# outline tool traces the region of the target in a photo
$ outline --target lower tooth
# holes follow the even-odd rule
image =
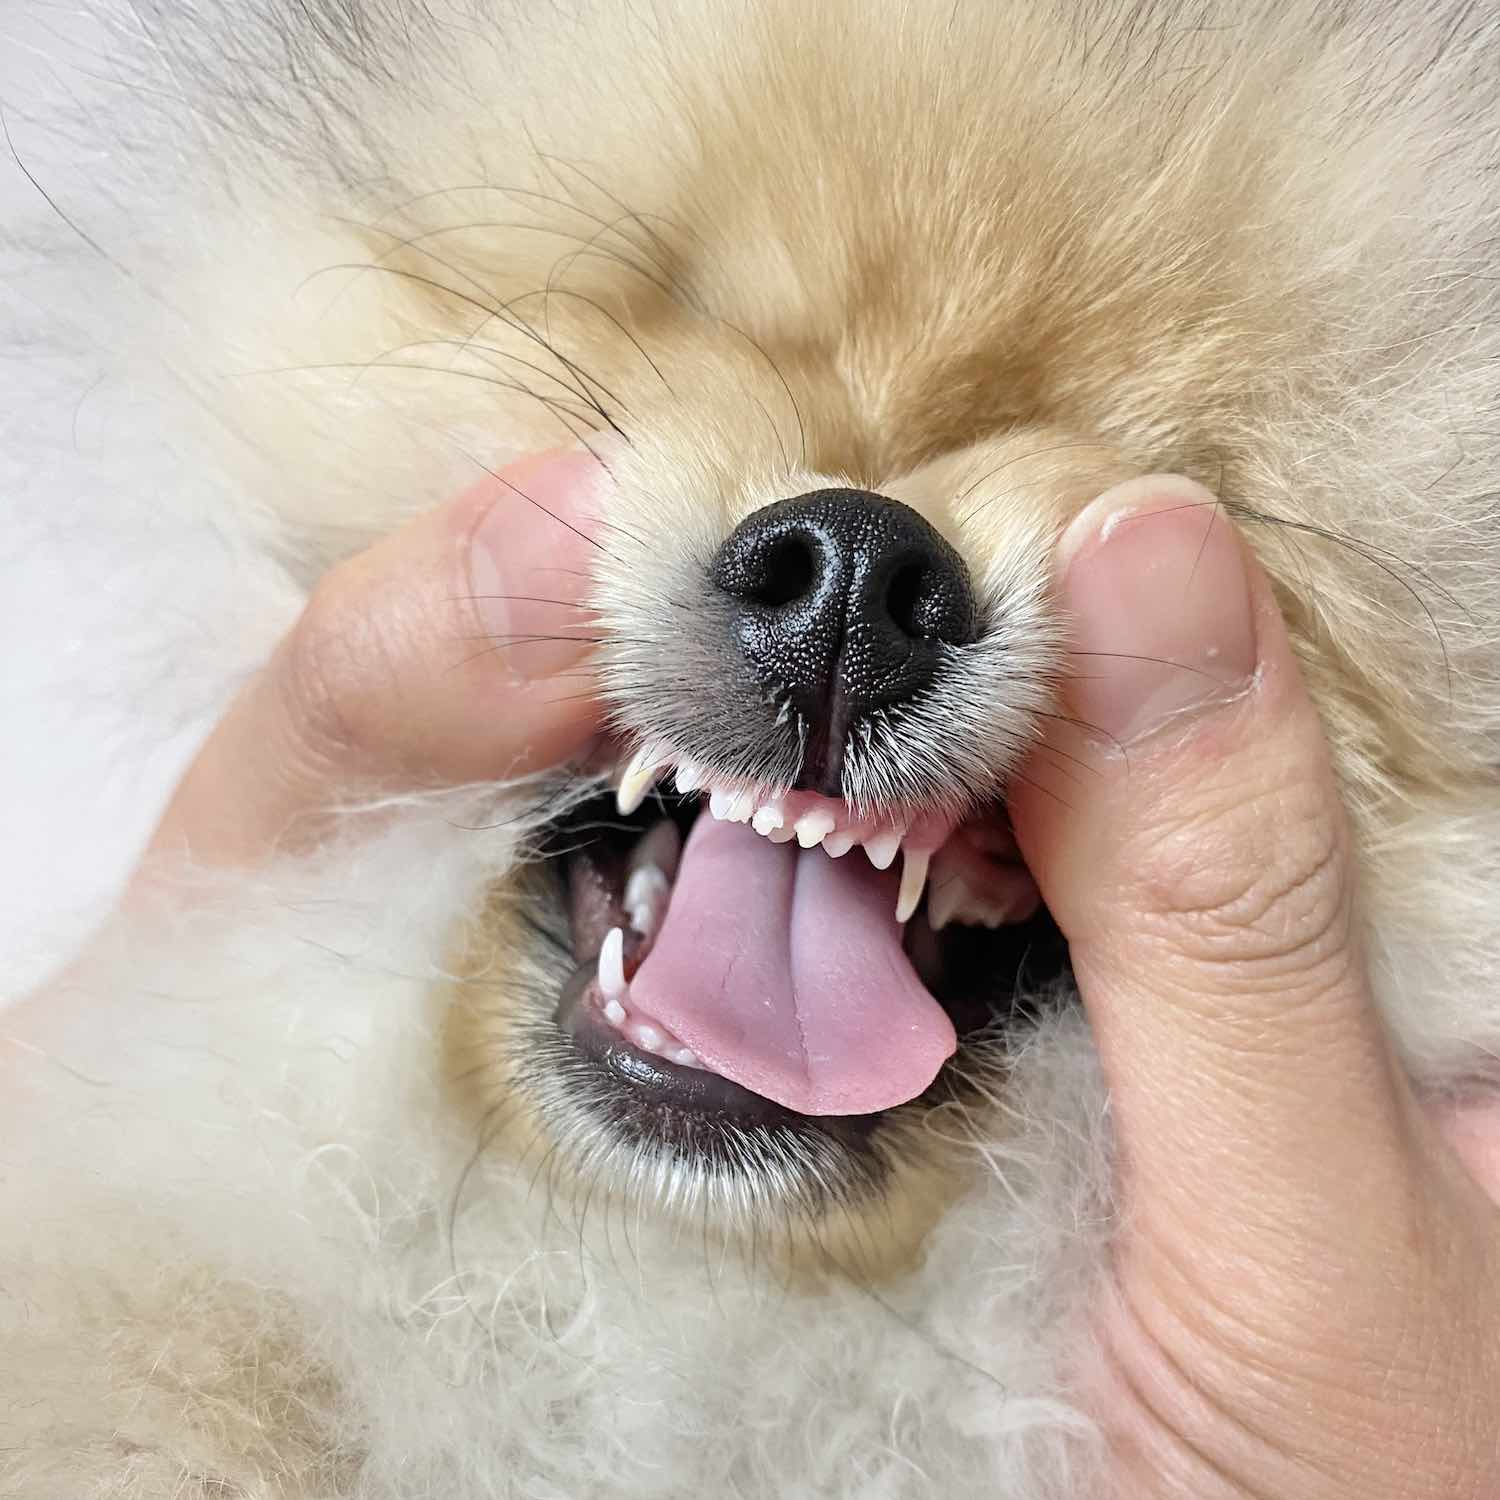
[[[628,988],[623,967],[624,932],[620,927],[613,927],[609,931],[600,949],[598,963],[598,981],[601,992],[607,1001],[619,1001],[627,992]]]
[[[651,1025],[643,1023],[633,1028],[631,1035],[633,1040],[641,1047],[655,1053],[660,1053],[665,1043],[665,1039],[661,1032]]]
[[[701,1062],[695,1053],[690,1049],[684,1047],[678,1049],[672,1053],[669,1060],[682,1066],[701,1068]]]
[[[622,1005],[616,1000],[610,999],[603,1008],[603,1013],[608,1021],[618,1029],[623,1028],[627,1018],[627,1013]]]

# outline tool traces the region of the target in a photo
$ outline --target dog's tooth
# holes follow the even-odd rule
[[[783,844],[792,840],[795,836],[795,825],[782,823],[783,825],[770,831],[767,836],[773,844]]]
[[[751,819],[751,825],[755,832],[763,836],[770,836],[785,825],[784,812],[777,804],[771,803],[758,808]]]
[[[653,1053],[660,1054],[665,1046],[666,1040],[661,1031],[649,1023],[638,1023],[631,1027],[629,1034],[631,1040],[640,1047]]]
[[[865,840],[865,850],[872,865],[879,870],[885,870],[892,864],[904,838],[905,829],[893,828]]]
[[[621,927],[611,927],[600,949],[598,964],[598,980],[601,992],[607,1000],[617,1001],[626,994],[628,988],[623,967],[624,933]]]
[[[607,1001],[603,1008],[603,1013],[608,1021],[618,1029],[623,1028],[627,1018],[627,1013],[624,1007],[616,1000],[611,999]]]
[[[617,807],[620,814],[628,816],[640,807],[656,778],[656,774],[661,762],[660,752],[653,745],[644,745],[633,756],[620,780],[617,790]]]
[[[833,831],[836,824],[835,816],[824,811],[819,810],[806,813],[795,822],[795,831],[798,843],[804,849],[810,849],[821,843],[825,836]]]
[[[849,852],[857,840],[855,834],[849,831],[841,831],[827,834],[823,840],[822,846],[825,853],[835,859],[840,858]]]
[[[931,852],[906,849],[896,909],[896,921],[903,924],[911,918],[920,902],[926,884],[931,858]]]
[[[952,920],[967,896],[967,886],[962,876],[955,871],[934,874],[928,901],[927,920],[934,931],[940,931]]]
[[[676,786],[679,792],[684,795],[690,794],[703,786],[707,778],[704,768],[689,760],[683,760],[678,763],[675,775]]]
[[[734,795],[729,805],[727,816],[729,821],[742,824],[750,822],[756,806],[755,796],[753,790],[745,789]]]
[[[682,838],[674,822],[662,817],[636,843],[631,852],[626,867],[627,877],[638,869],[654,866],[661,871],[669,883],[674,880],[679,866],[682,847]]]
[[[698,1068],[702,1067],[701,1061],[691,1049],[684,1047],[679,1047],[670,1054],[669,1060],[678,1065]]]
[[[726,788],[713,788],[710,793],[709,804],[710,815],[716,820],[723,821],[728,819],[730,809],[733,799],[733,793]]]
[[[666,872],[658,866],[652,864],[638,867],[627,877],[622,902],[633,928],[647,938],[654,935],[668,906],[672,887],[671,881]]]

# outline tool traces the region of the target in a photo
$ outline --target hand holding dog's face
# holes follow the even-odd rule
[[[1492,1130],[1468,1117],[1462,1145],[1491,1196],[1478,1190],[1405,1085],[1371,1004],[1351,910],[1353,859],[1325,742],[1266,583],[1206,492],[1182,481],[1145,479],[1108,492],[1073,523],[1059,550],[1057,591],[1080,646],[1130,637],[1151,647],[1118,673],[1079,678],[1042,754],[1078,769],[1062,799],[1023,777],[1011,805],[1024,856],[1065,936],[1112,1087],[1126,1223],[1095,1311],[1094,1343],[1077,1351],[1079,1378],[1108,1438],[1120,1494],[1382,1496],[1472,1494],[1498,1482],[1484,1401],[1500,1377],[1500,1228]],[[142,870],[183,852],[208,863],[253,863],[316,836],[340,801],[541,765],[577,754],[599,727],[579,618],[597,464],[572,456],[522,462],[331,573],[280,650],[231,708],[184,778]],[[554,519],[529,547],[489,548],[485,521],[519,495]],[[483,640],[535,648],[484,655]],[[511,628],[494,641],[497,605]],[[1162,661],[1199,665],[1163,675]]]

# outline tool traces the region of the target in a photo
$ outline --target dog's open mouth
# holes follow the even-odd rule
[[[936,814],[864,816],[837,799],[730,782],[679,758],[641,754],[624,769],[615,798],[597,797],[577,808],[553,828],[547,851],[562,866],[576,970],[562,992],[556,1020],[581,1054],[653,1107],[751,1123],[840,1122],[879,1114],[929,1093],[965,1036],[1011,1017],[1020,999],[1063,971],[1067,952],[1015,847],[1002,807],[962,821]]]

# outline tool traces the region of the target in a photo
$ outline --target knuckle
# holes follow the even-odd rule
[[[1340,966],[1347,956],[1352,920],[1350,865],[1345,820],[1332,788],[1318,778],[1264,784],[1247,796],[1241,787],[1214,804],[1199,807],[1170,829],[1157,829],[1145,856],[1147,919],[1155,939],[1197,965],[1232,972],[1240,985],[1285,985]]]

